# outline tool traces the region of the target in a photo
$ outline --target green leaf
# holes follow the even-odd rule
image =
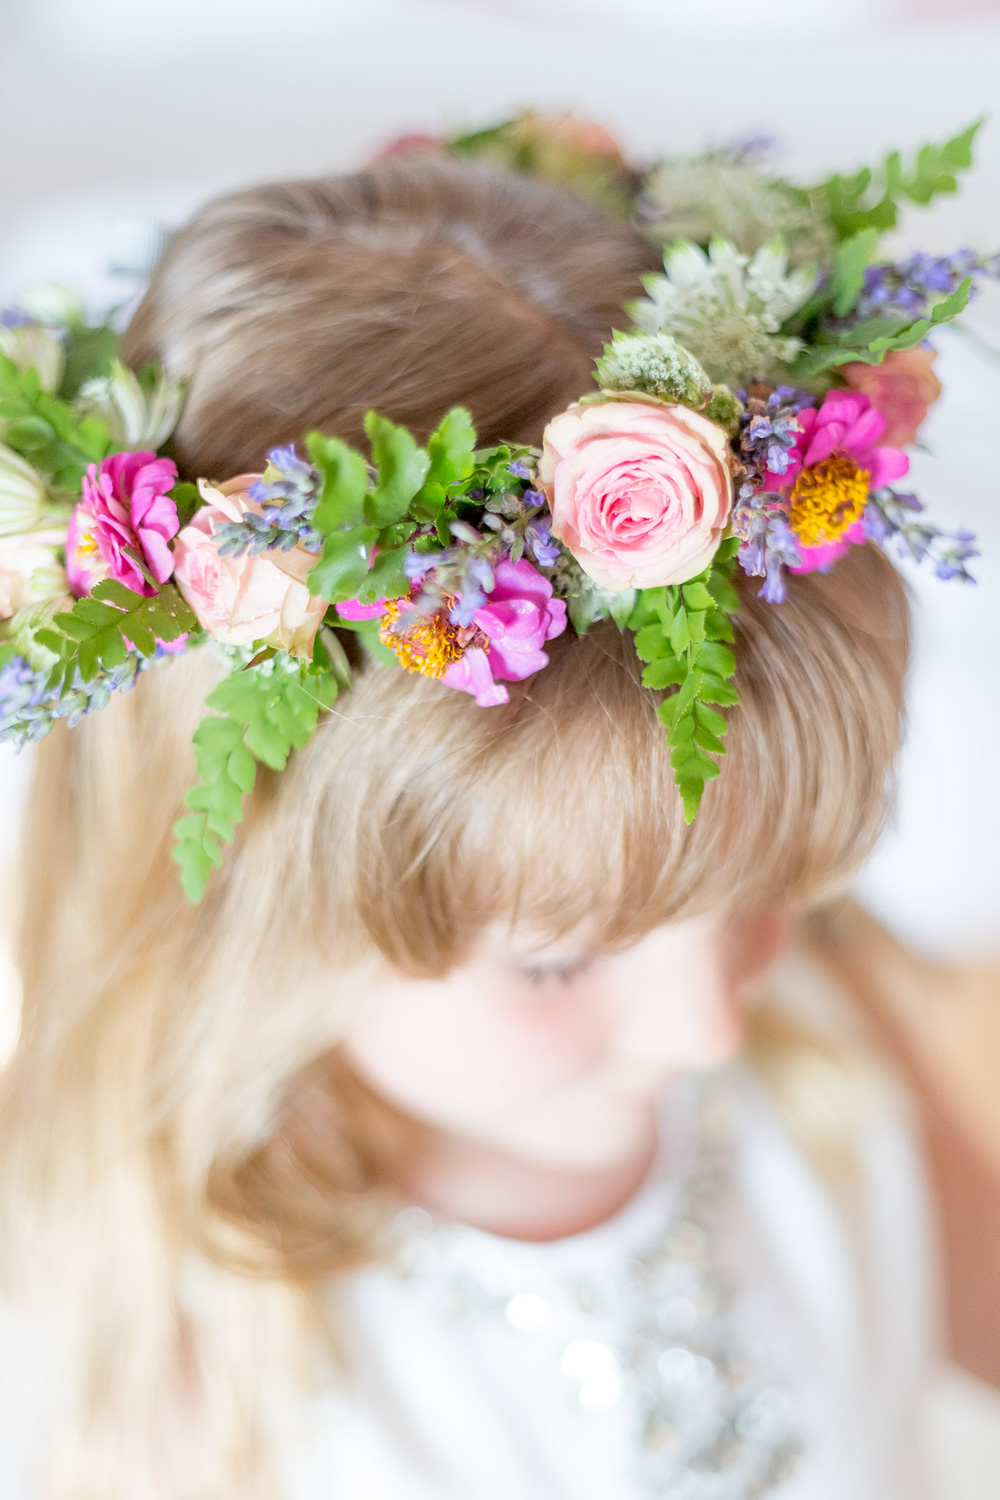
[[[879,237],[878,228],[868,227],[858,231],[838,245],[833,268],[831,289],[834,315],[844,317],[849,313],[863,287],[865,272],[874,255]]]
[[[665,634],[661,623],[657,621],[643,627],[636,633],[634,641],[636,653],[641,661],[651,662],[665,656],[674,654],[669,639]]]
[[[257,761],[280,771],[294,748],[301,748],[314,733],[320,713],[334,702],[338,688],[334,677],[286,656],[273,657],[258,667],[238,668],[214,689],[206,702],[222,716],[205,716],[193,736],[200,783],[189,790],[185,799],[190,812],[175,823],[173,857],[180,867],[183,886],[191,900],[200,901],[212,870],[222,862],[221,844],[230,841],[243,814],[243,797],[254,789]]]
[[[306,438],[306,447],[311,461],[322,476],[322,487],[313,520],[316,529],[325,535],[361,523],[364,518],[365,497],[368,489],[368,468],[363,456],[338,439],[314,432]]]
[[[675,613],[670,633],[670,646],[675,655],[681,655],[686,649],[690,641],[687,613],[682,604]]]
[[[371,553],[378,535],[378,527],[358,525],[347,531],[336,531],[326,537],[320,559],[308,573],[308,587],[312,595],[334,603],[356,598],[368,576]]]
[[[736,663],[734,654],[727,646],[715,641],[705,641],[699,647],[697,653],[697,662],[700,669],[724,678],[730,678],[735,671]]]
[[[471,477],[475,464],[476,435],[471,416],[465,408],[455,407],[448,412],[428,440],[427,449],[430,463],[426,478],[411,506],[411,512],[423,521],[434,521],[445,503],[448,489],[451,485],[461,483]]]
[[[687,668],[684,662],[677,657],[669,656],[651,663],[644,668],[641,681],[644,687],[660,691],[670,686],[679,686],[687,675]]]
[[[406,546],[377,553],[372,567],[357,596],[362,603],[373,603],[382,598],[399,598],[409,593],[410,583],[405,571],[405,561],[409,551]]]
[[[694,610],[707,610],[712,608],[715,602],[705,583],[697,580],[682,586],[681,590],[684,601],[688,608]]]
[[[372,446],[372,453],[377,472],[376,485],[366,499],[366,518],[381,527],[403,519],[407,514],[410,504],[421,488],[430,468],[430,455],[419,446],[409,432],[371,410],[365,417],[365,428]]]

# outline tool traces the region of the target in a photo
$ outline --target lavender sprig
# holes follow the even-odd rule
[[[937,257],[919,252],[900,262],[871,265],[867,268],[861,292],[850,317],[850,323],[882,317],[897,317],[902,320],[913,321],[927,316],[935,303],[954,292],[966,277],[973,277],[972,296],[977,292],[977,282],[988,277],[1000,277],[1000,254],[984,257],[964,247],[946,256]]]
[[[741,420],[740,455],[746,473],[738,489],[732,517],[733,530],[742,542],[737,558],[746,575],[765,579],[760,595],[769,603],[782,603],[786,596],[785,568],[799,566],[802,558],[788,522],[788,503],[772,486],[772,479],[786,474],[797,435],[802,432],[797,413],[816,402],[812,394],[782,384],[765,394],[764,388],[739,393],[746,409]]]
[[[918,563],[930,562],[936,577],[943,581],[957,580],[972,583],[976,581],[965,565],[980,554],[974,533],[964,529],[949,534],[921,519],[925,506],[912,494],[899,494],[885,487],[872,492],[862,517],[862,523],[866,537],[887,549],[891,546],[900,556]]]
[[[257,556],[266,551],[278,550],[288,552],[298,545],[313,553],[321,550],[324,537],[311,525],[320,494],[320,476],[314,467],[297,456],[294,446],[271,449],[263,478],[252,485],[248,492],[249,498],[261,506],[260,514],[249,512],[238,522],[222,524],[217,530],[220,556]]]

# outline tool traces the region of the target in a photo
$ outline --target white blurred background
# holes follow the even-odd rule
[[[0,306],[42,278],[67,281],[99,308],[127,297],[136,287],[108,269],[134,239],[137,221],[179,222],[200,200],[217,191],[261,179],[352,168],[400,132],[458,129],[493,122],[527,105],[549,114],[573,108],[606,124],[638,160],[762,133],[778,138],[783,170],[805,181],[955,132],[981,114],[1000,116],[1000,0],[0,0]],[[970,524],[983,538],[976,589],[913,576],[916,646],[897,816],[860,883],[861,896],[902,936],[924,952],[961,958],[1000,953],[1000,672],[996,662],[1000,631],[1000,358],[1000,291],[994,290],[966,317],[966,332],[942,334],[938,369],[946,390],[925,429],[926,451],[913,457],[913,485],[944,525]],[[958,197],[912,213],[895,238],[896,249],[1000,248],[1000,118],[993,118],[979,137],[978,167]],[[967,1387],[963,1399],[939,1406],[945,1495],[980,1500],[1000,1494],[998,1429],[975,1421],[976,1403],[992,1399]],[[12,850],[31,757],[0,752],[0,834],[3,910],[17,892]],[[0,992],[7,990],[7,1037],[15,1024],[16,985],[0,944]]]

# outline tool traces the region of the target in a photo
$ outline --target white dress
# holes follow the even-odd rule
[[[926,1249],[931,1242],[919,1165],[905,1121],[887,1114],[865,1132],[853,1212],[846,1215],[784,1131],[755,1076],[740,1068],[706,1086],[681,1083],[663,1100],[662,1147],[647,1182],[619,1214],[591,1231],[545,1245],[511,1241],[460,1225],[434,1223],[422,1209],[402,1211],[391,1258],[331,1285],[329,1297],[350,1378],[314,1400],[308,1440],[288,1458],[288,1500],[752,1500],[921,1500],[921,1404],[933,1361],[934,1287]],[[45,1500],[36,1475],[46,1439],[38,1398],[47,1381],[29,1330],[0,1308],[0,1500]]]
[[[393,1259],[341,1281],[330,1293],[352,1380],[316,1404],[313,1436],[290,1467],[289,1487],[296,1500],[679,1500],[917,1500],[922,1495],[921,1404],[933,1358],[934,1280],[927,1258],[931,1240],[920,1170],[904,1121],[887,1116],[865,1133],[852,1211],[845,1215],[783,1130],[758,1082],[742,1068],[708,1086],[681,1085],[664,1101],[662,1145],[654,1170],[638,1194],[615,1218],[588,1232],[547,1244],[512,1241],[460,1225],[435,1223],[421,1210],[403,1210]]]

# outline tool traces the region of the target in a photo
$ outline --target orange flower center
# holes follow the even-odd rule
[[[847,455],[836,453],[815,466],[803,470],[792,489],[789,522],[797,537],[807,547],[820,545],[838,540],[861,516],[869,494],[870,472],[859,468]]]
[[[386,602],[378,637],[395,655],[404,669],[434,678],[441,678],[449,666],[460,659],[464,652],[459,640],[459,630],[449,620],[445,611],[440,611],[429,618],[423,617],[401,631],[394,628],[400,616],[400,600],[391,600]]]

